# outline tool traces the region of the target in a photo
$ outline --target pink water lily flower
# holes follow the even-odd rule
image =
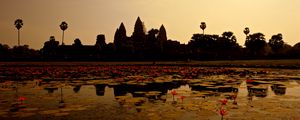
[[[21,102],[26,100],[26,98],[22,96],[21,95],[18,99],[20,102],[21,100]]]
[[[226,105],[228,101],[227,99],[224,99],[220,100],[220,101],[222,105]]]
[[[247,78],[246,83],[253,83],[254,81],[255,80],[248,79]]]
[[[174,89],[171,93],[173,96],[176,95],[177,95],[177,93]]]
[[[227,115],[228,114],[226,110],[225,109],[221,109],[220,111],[220,115],[223,116]]]
[[[21,95],[18,99],[20,105],[24,103],[22,102],[26,100],[26,98],[22,96]]]
[[[181,101],[183,102],[183,100],[187,97],[183,96],[180,96]]]
[[[219,113],[221,116],[221,120],[223,120],[223,117],[229,113],[224,109],[222,107],[219,112]]]
[[[177,93],[174,89],[171,93],[173,97],[173,101],[175,101],[175,97],[173,96],[177,95]]]

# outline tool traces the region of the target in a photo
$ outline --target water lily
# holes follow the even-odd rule
[[[19,105],[23,104],[23,100],[24,101],[27,99],[23,96],[21,96],[18,98],[19,104],[18,102]]]
[[[221,120],[223,120],[223,117],[229,113],[224,109],[222,107],[219,112],[219,113],[221,116]]]
[[[226,105],[228,101],[227,99],[224,99],[220,100],[220,101],[222,105]]]
[[[177,93],[174,89],[171,93],[173,96],[176,95],[177,95]]]
[[[5,81],[3,84],[2,88],[5,87],[3,88],[7,88],[12,85],[12,81]]]
[[[237,96],[236,92],[233,96],[232,94],[233,104],[237,105],[237,101],[236,100]]]
[[[234,99],[234,101],[237,97],[237,94],[233,94],[235,95],[232,95],[232,99]]]
[[[20,102],[21,100],[21,102],[26,100],[26,98],[22,96],[21,95],[18,99]]]
[[[254,81],[255,80],[248,79],[247,78],[246,83],[253,83]]]
[[[180,96],[181,102],[182,100],[182,103],[185,98],[185,96]]]
[[[175,100],[174,96],[178,94],[177,93],[174,89],[171,93],[173,97],[173,101],[175,101]]]

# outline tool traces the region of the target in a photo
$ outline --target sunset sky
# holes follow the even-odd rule
[[[17,44],[17,32],[13,22],[18,18],[23,19],[24,25],[21,29],[21,45],[26,44],[35,49],[40,49],[52,34],[60,43],[62,34],[59,26],[62,21],[66,21],[70,26],[65,32],[65,44],[72,44],[75,38],[80,38],[82,43],[91,45],[95,44],[97,34],[105,34],[107,43],[112,42],[115,31],[122,21],[124,23],[127,31],[127,36],[132,35],[134,24],[138,16],[143,20],[147,30],[154,28],[159,28],[163,23],[167,31],[168,39],[177,40],[183,43],[188,43],[193,34],[201,32],[199,26],[201,22],[206,22],[207,26],[205,33],[210,34],[221,34],[225,31],[232,31],[237,37],[239,45],[244,45],[245,37],[243,30],[246,26],[250,28],[251,33],[260,32],[265,33],[267,42],[271,36],[279,33],[283,34],[284,41],[291,45],[300,42],[300,30],[297,28],[300,27],[300,0],[0,0],[0,43],[7,44],[11,47]]]

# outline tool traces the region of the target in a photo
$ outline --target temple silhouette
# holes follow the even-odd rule
[[[41,50],[43,59],[50,60],[62,60],[60,59],[69,60],[116,60],[120,59],[125,60],[152,60],[165,58],[164,59],[171,57],[170,54],[167,53],[179,48],[175,46],[181,46],[180,42],[176,41],[168,40],[167,37],[167,33],[165,28],[163,24],[159,29],[152,29],[147,32],[143,23],[139,16],[135,22],[134,31],[131,36],[127,36],[125,25],[122,22],[116,30],[114,37],[114,42],[107,44],[105,41],[105,35],[101,34],[97,35],[95,45],[83,45],[78,37],[75,39],[73,45],[63,45],[65,44],[59,45],[59,41],[56,41],[54,36],[51,36],[49,40],[44,43],[44,47]]]

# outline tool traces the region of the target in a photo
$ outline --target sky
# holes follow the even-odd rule
[[[64,44],[72,44],[76,38],[79,38],[84,45],[95,45],[97,34],[105,34],[106,39],[106,43],[112,42],[116,30],[123,21],[127,31],[127,36],[131,36],[133,31],[134,25],[138,15],[144,23],[147,30],[154,28],[158,29],[163,24],[166,28],[168,39],[176,40],[186,44],[191,38],[193,34],[202,32],[199,26],[201,22],[206,22],[207,27],[204,32],[207,34],[216,34],[220,35],[226,31],[232,31],[236,36],[240,45],[244,45],[245,37],[243,30],[246,26],[250,28],[250,34],[260,32],[264,34],[267,41],[274,35],[279,33],[283,33],[283,40],[288,44],[293,45],[300,42],[300,30],[297,28],[300,27],[300,0],[0,0],[0,43],[7,44],[11,47],[17,45],[17,31],[14,25],[14,21],[18,18],[23,19],[24,25],[21,29],[21,45],[27,44],[30,48],[39,49],[43,47],[45,41],[48,41],[50,36],[55,36],[56,40],[61,43],[62,33],[59,26],[62,21],[66,21],[69,26],[65,33]]]

